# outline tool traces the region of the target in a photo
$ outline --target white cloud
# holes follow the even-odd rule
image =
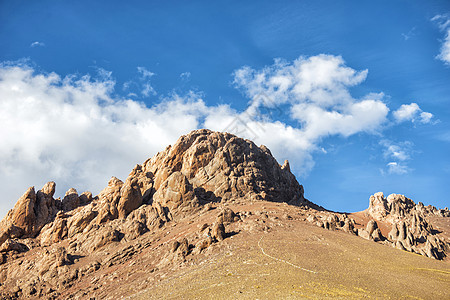
[[[143,90],[142,88],[141,94],[146,97],[149,97],[151,95],[155,95],[157,94],[155,90],[151,85],[150,83],[144,83],[143,86]]]
[[[156,74],[143,67],[137,67],[138,72],[142,75],[141,76],[140,80],[142,83],[142,87],[141,94],[146,97],[149,97],[150,95],[154,95],[153,96],[157,94],[155,90],[151,84],[150,83],[150,78],[151,78]]]
[[[262,105],[258,102],[262,97],[271,101],[266,101],[276,106],[287,104],[291,118],[298,122],[302,139],[307,140],[306,144],[312,145],[313,148],[320,139],[331,135],[337,135],[348,136],[360,132],[376,132],[386,120],[389,109],[381,100],[383,94],[373,94],[375,99],[364,98],[364,100],[355,99],[350,95],[349,88],[364,81],[367,75],[367,70],[357,71],[346,66],[342,58],[338,56],[326,55],[319,55],[307,58],[301,57],[291,63],[281,60],[276,60],[274,64],[257,71],[249,67],[244,67],[236,71],[234,82],[249,97],[253,99],[250,107]]]
[[[424,124],[431,123],[433,117],[432,113],[422,111],[417,103],[413,103],[409,104],[404,104],[400,106],[400,108],[393,112],[393,115],[396,121],[400,123],[400,122],[409,121],[415,122],[417,121]]]
[[[420,115],[420,121],[423,123],[430,123],[432,118],[433,118],[433,114],[428,112],[421,112]]]
[[[437,56],[437,58],[444,62],[445,64],[450,65],[450,19],[448,15],[436,15],[430,20],[437,23],[441,31],[445,32],[445,36],[441,46],[440,52]]]
[[[450,27],[450,19],[447,15],[443,15],[437,14],[439,15],[435,15],[431,20],[431,21],[436,22],[441,30],[443,30],[449,27]]]
[[[389,174],[395,174],[399,175],[408,173],[411,169],[407,166],[407,161],[411,160],[413,151],[413,145],[411,142],[407,141],[396,143],[386,139],[382,139],[379,143],[383,148],[383,156],[388,162],[386,166]],[[384,173],[383,169],[381,173]]]
[[[235,71],[235,77],[234,81],[237,86],[242,88],[251,99],[262,93],[275,100],[279,103],[289,102],[294,103],[307,102],[325,108],[332,108],[338,105],[343,105],[354,101],[350,95],[348,88],[358,84],[365,80],[368,70],[358,71],[345,66],[343,59],[339,56],[327,55],[323,54],[307,58],[301,57],[293,61],[291,64],[278,58],[273,65],[266,67],[259,71],[254,70],[247,66]]]
[[[405,41],[407,41],[411,38],[416,35],[416,27],[413,27],[412,29],[407,32],[409,33],[403,33],[401,34]]]
[[[191,75],[191,73],[189,72],[184,72],[180,74],[180,76],[181,80],[186,81],[188,81],[190,79]]]
[[[410,103],[412,104],[405,104],[401,105],[399,109],[393,112],[394,118],[398,121],[400,122],[413,120],[414,118],[420,111],[418,104],[414,103]]]
[[[385,158],[394,159],[401,161],[409,160],[411,158],[412,146],[413,146],[411,142],[407,141],[397,144],[396,144],[391,141],[385,139],[380,141],[380,145],[382,145],[385,149],[383,150],[383,154]]]
[[[131,80],[129,81],[124,82],[122,86],[122,90],[125,91],[129,90],[133,82]]]
[[[37,41],[36,41],[32,43],[31,42],[30,47],[41,47],[45,46],[45,43]]]
[[[100,67],[95,66],[92,68],[94,68],[97,74],[97,78],[103,81],[113,81],[112,71],[109,71],[104,69]]]
[[[138,72],[141,74],[143,79],[148,79],[154,76],[156,74],[146,69],[145,67],[140,66],[138,67],[137,68]]]
[[[122,84],[122,91],[128,91],[128,97],[138,97],[138,94],[144,97],[148,97],[158,95],[155,89],[151,83],[151,78],[156,75],[156,74],[146,69],[145,67],[140,66],[136,68],[139,75],[133,80],[129,80]]]
[[[408,173],[409,171],[408,167],[397,162],[390,162],[387,164],[388,172],[389,174],[393,174],[400,175]]]
[[[450,64],[450,29],[447,29],[445,39],[441,47],[441,51],[439,55],[438,54],[438,58],[445,62],[446,64]]]

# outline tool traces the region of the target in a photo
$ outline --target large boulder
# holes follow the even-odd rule
[[[118,205],[118,214],[120,218],[124,218],[131,212],[137,208],[142,204],[143,200],[142,194],[138,184],[138,180],[131,177],[125,183],[122,187],[120,194],[120,199]]]
[[[98,212],[96,219],[97,224],[100,224],[118,218],[119,214],[118,211],[117,206],[120,200],[121,193],[121,189],[124,184],[121,180],[113,176],[108,182],[108,186],[101,191],[98,196],[97,210]]]
[[[368,235],[372,235],[373,232],[377,229],[378,229],[378,226],[376,222],[377,221],[371,220],[367,223],[366,227],[366,231],[370,234]]]
[[[195,205],[196,201],[196,197],[192,185],[184,174],[180,172],[174,172],[163,182],[153,196],[153,202],[159,204],[163,207],[167,207],[171,211],[177,209],[179,206],[184,205],[191,203]]]
[[[81,200],[80,202],[79,196],[76,190],[77,189],[71,188],[66,192],[65,196],[62,201],[62,206],[64,211],[69,211],[74,209],[80,206]]]
[[[6,217],[7,222],[21,229],[26,234],[33,234],[36,230],[36,221],[37,217],[35,211],[35,206],[37,206],[36,199],[36,195],[34,187],[30,187],[19,199],[13,209],[9,211]]]
[[[388,207],[387,201],[382,192],[379,192],[369,197],[369,206],[368,211],[371,216],[375,219],[378,220],[382,220],[388,213],[389,208]]]

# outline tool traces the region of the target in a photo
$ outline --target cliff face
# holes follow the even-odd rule
[[[241,232],[266,232],[274,226],[285,227],[292,218],[281,207],[298,215],[296,222],[310,222],[330,230],[340,230],[395,247],[440,259],[445,258],[449,250],[449,243],[432,224],[430,217],[449,218],[450,212],[417,204],[402,195],[392,195],[386,198],[379,193],[371,197],[369,209],[359,215],[332,213],[306,200],[303,195],[303,188],[290,171],[288,161],[281,165],[275,160],[268,149],[230,134],[203,130],[196,130],[182,137],[174,144],[140,165],[136,165],[124,182],[112,176],[107,186],[95,197],[89,192],[79,193],[74,189],[68,190],[62,200],[54,199],[55,183],[50,182],[36,192],[33,186],[28,189],[0,224],[0,291],[3,297],[40,296],[63,297],[61,292],[101,270],[125,263],[138,253],[151,249],[153,271],[184,264],[195,256],[209,251],[232,235]],[[264,203],[273,203],[275,215],[270,218]],[[167,233],[177,228],[184,228],[175,236],[166,240]],[[227,207],[231,205],[240,209],[237,213]],[[202,222],[198,228],[190,226],[193,222]],[[258,210],[247,208],[253,205],[258,206]]]

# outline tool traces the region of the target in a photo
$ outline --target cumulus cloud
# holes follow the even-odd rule
[[[234,72],[234,82],[237,86],[243,88],[248,97],[253,98],[263,92],[272,99],[276,99],[278,103],[288,102],[295,103],[307,102],[325,108],[332,108],[338,105],[343,105],[354,101],[350,95],[348,88],[358,84],[365,80],[368,70],[358,71],[344,65],[344,61],[340,56],[326,55],[320,55],[307,58],[301,57],[290,63],[284,60],[277,59],[272,66],[268,66],[259,71],[257,71],[247,66],[240,69]]]
[[[397,110],[393,112],[393,114],[396,120],[402,122],[402,121],[413,120],[414,117],[420,110],[419,106],[415,103],[410,103],[412,104],[404,104]]]
[[[445,64],[450,65],[450,17],[447,15],[436,15],[430,20],[437,23],[441,31],[444,32],[445,36],[441,46],[440,52],[437,56],[437,58],[444,62]]]
[[[393,112],[393,115],[396,121],[400,123],[406,121],[419,122],[424,124],[431,123],[433,117],[432,113],[422,111],[417,103],[413,103],[409,104],[404,104],[400,106],[400,108]]]
[[[45,46],[45,43],[37,41],[33,42],[30,44],[30,47],[41,47]]]
[[[271,99],[269,106],[272,107],[286,104],[291,118],[296,121],[298,125],[297,134],[301,135],[304,144],[314,148],[318,140],[331,135],[349,136],[356,133],[363,132],[373,133],[377,131],[386,120],[389,109],[381,100],[382,94],[378,94],[372,99],[366,97],[361,100],[353,98],[350,93],[349,88],[361,83],[367,76],[368,70],[357,71],[346,66],[344,61],[340,56],[324,55],[319,55],[307,58],[301,57],[290,63],[283,60],[276,60],[274,64],[258,71],[246,66],[234,72],[234,83],[249,97],[253,99],[250,108],[261,105],[259,99]]]
[[[433,114],[428,112],[421,112],[420,115],[420,122],[424,123],[427,124],[425,123],[430,123],[433,117]]]

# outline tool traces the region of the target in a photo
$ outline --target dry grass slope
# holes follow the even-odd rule
[[[254,299],[325,299],[329,298],[346,299],[372,298],[377,299],[450,299],[450,263],[433,260],[423,256],[381,245],[342,232],[330,231],[294,220],[287,227],[276,227],[268,232],[242,232],[231,239],[227,239],[219,252],[162,280],[146,290],[130,297],[132,299]],[[257,243],[265,250],[266,256]]]

